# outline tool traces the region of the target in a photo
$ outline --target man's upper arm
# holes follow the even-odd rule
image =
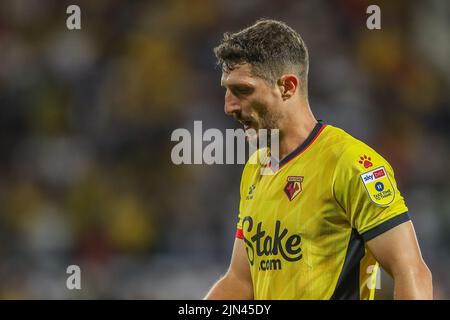
[[[234,281],[237,281],[249,297],[249,299],[253,299],[253,288],[251,275],[249,262],[247,256],[245,249],[245,245],[243,239],[237,238],[236,236],[235,240],[229,269],[227,273],[227,277]]]
[[[404,273],[414,269],[416,267],[420,267],[424,264],[413,226],[412,221],[407,221],[383,233],[367,242],[367,246],[384,269],[393,276],[400,273]]]

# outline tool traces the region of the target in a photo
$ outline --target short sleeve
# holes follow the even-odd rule
[[[240,239],[243,239],[242,222],[242,216],[241,216],[243,204],[243,192],[244,176],[244,172],[241,179],[240,192],[240,198],[239,209],[237,226],[236,231],[236,237]]]
[[[242,223],[242,218],[243,220],[242,214],[244,209],[244,205],[248,195],[253,191],[254,187],[251,183],[252,178],[257,170],[260,170],[260,160],[261,155],[266,154],[267,149],[259,149],[252,154],[246,164],[243,170],[240,187],[240,200],[239,209],[238,220],[237,224],[236,237],[243,239]]]
[[[247,162],[243,170],[241,178],[240,189],[240,198],[239,209],[237,226],[236,231],[236,237],[243,240],[242,219],[243,219],[242,215],[245,198],[246,197],[245,190],[247,189],[248,183],[248,176],[250,168],[249,167],[249,162]]]
[[[337,162],[333,178],[333,192],[336,200],[344,210],[351,225],[362,236],[365,241],[372,239],[379,235],[400,224],[409,220],[408,209],[396,183],[393,170],[389,163],[381,156],[371,148],[357,140],[347,147]]]

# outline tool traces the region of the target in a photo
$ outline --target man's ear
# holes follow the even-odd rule
[[[291,97],[297,92],[299,84],[299,80],[297,76],[293,74],[287,74],[283,76],[278,80],[278,84],[283,100],[287,100]]]

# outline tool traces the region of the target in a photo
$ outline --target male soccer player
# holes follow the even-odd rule
[[[307,85],[308,63],[308,51],[300,35],[284,23],[272,20],[259,20],[256,24],[237,33],[224,35],[223,42],[214,50],[222,71],[221,85],[225,88],[225,112],[243,124],[245,130],[279,129],[279,162],[271,175],[261,175],[261,161],[249,161],[243,171],[240,192],[240,209],[235,242],[229,269],[207,294],[205,299],[373,299],[378,262],[394,279],[394,299],[432,299],[432,276],[422,257],[404,199],[398,190],[393,171],[389,163],[370,147],[340,129],[316,120],[309,106]],[[259,149],[252,157],[258,157],[263,150]]]

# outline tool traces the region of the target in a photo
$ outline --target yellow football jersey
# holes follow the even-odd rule
[[[354,138],[341,129],[319,122],[304,143],[281,161],[277,170],[270,175],[261,175],[261,168],[266,167],[257,160],[264,150],[258,150],[248,161],[243,171],[240,193],[240,210],[236,236],[244,240],[251,271],[255,299],[373,299],[378,265],[374,257],[365,247],[365,242],[394,227],[409,220],[406,204],[397,187],[392,168],[385,159],[364,143]]]

